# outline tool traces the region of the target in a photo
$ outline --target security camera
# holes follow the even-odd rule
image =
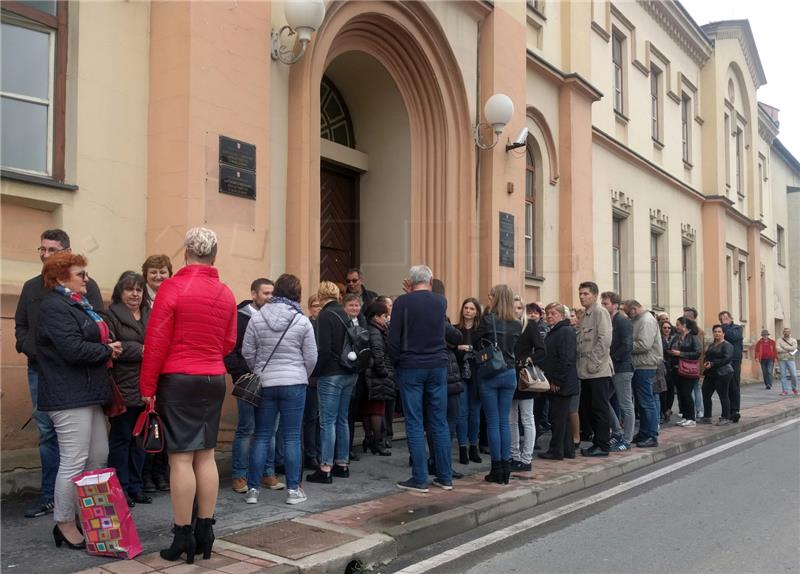
[[[526,146],[527,140],[528,134],[529,136],[529,131],[527,127],[523,127],[517,138],[513,142],[506,145],[506,151],[508,151]]]

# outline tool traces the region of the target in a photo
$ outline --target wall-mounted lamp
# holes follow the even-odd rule
[[[312,33],[319,28],[324,18],[325,12],[324,0],[287,0],[285,4],[285,16],[288,24],[277,31],[273,29],[271,34],[272,44],[271,58],[288,65],[294,64],[301,59],[311,38]],[[283,45],[281,39],[284,32],[287,32],[287,38],[296,34],[297,38],[292,47]],[[299,50],[297,45],[298,41],[300,45]]]
[[[499,140],[499,136],[507,123],[511,120],[514,112],[514,106],[512,101],[506,94],[498,93],[490,97],[487,101],[484,107],[484,115],[486,122],[479,123],[475,126],[474,135],[474,139],[478,147],[483,150],[487,150],[496,146]],[[494,135],[492,141],[489,143],[482,141],[481,133],[481,129],[489,126],[493,129]]]

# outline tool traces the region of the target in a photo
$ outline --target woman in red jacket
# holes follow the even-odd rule
[[[223,358],[233,350],[237,337],[236,304],[232,291],[220,281],[217,269],[213,267],[217,252],[217,237],[211,229],[193,228],[188,231],[184,242],[186,266],[162,284],[147,327],[140,380],[141,396],[147,403],[156,399],[156,408],[163,421],[163,430],[171,468],[170,481],[175,528],[172,546],[161,551],[163,559],[175,561],[185,552],[188,564],[193,562],[196,551],[209,559],[214,538],[212,522],[218,491],[218,474],[214,456],[222,405],[226,390]],[[193,502],[196,496],[199,507],[194,534],[191,525]]]

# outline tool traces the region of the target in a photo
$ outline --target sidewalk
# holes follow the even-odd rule
[[[366,566],[388,562],[400,554],[590,486],[767,423],[800,414],[800,398],[780,398],[775,390],[769,391],[754,385],[743,388],[742,420],[737,424],[724,427],[702,425],[690,430],[670,425],[662,429],[659,448],[612,454],[609,458],[556,461],[535,460],[533,472],[515,474],[509,487],[485,483],[482,478],[488,467],[488,455],[482,465],[454,466],[471,476],[456,482],[454,491],[447,492],[432,488],[429,494],[401,492],[394,485],[395,481],[409,477],[408,456],[403,443],[395,443],[392,457],[363,456],[361,461],[352,463],[351,478],[335,480],[333,486],[307,484],[308,503],[292,507],[284,504],[285,491],[263,491],[258,505],[245,505],[242,495],[231,492],[228,481],[223,479],[217,511],[215,554],[210,561],[198,560],[194,566],[163,561],[156,551],[169,545],[171,512],[167,494],[157,494],[153,506],[138,505],[133,511],[145,552],[134,561],[112,561],[54,547],[51,539],[52,517],[27,520],[20,517],[26,502],[6,503],[3,508],[3,569],[14,566],[23,572],[141,573],[148,572],[188,573],[226,572],[230,574],[257,572],[345,572],[350,563]]]

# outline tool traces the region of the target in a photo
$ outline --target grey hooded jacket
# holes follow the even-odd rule
[[[249,321],[242,344],[242,355],[253,372],[260,375],[262,387],[307,384],[317,360],[317,348],[313,329],[309,319],[285,303],[266,303]],[[263,372],[262,369],[290,321],[294,321]]]
[[[657,321],[650,312],[644,311],[632,320],[633,324],[633,345],[632,358],[634,369],[639,370],[654,370],[658,368],[659,364],[663,362],[663,346]]]

